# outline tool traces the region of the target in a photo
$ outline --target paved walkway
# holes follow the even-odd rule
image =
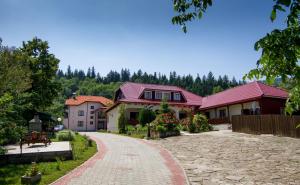
[[[196,185],[200,184],[209,185],[229,184],[244,185],[300,185],[300,139],[267,135],[253,135],[237,133],[225,130],[220,131],[186,135],[187,136],[172,137],[156,141],[153,141],[168,149],[180,162],[183,168],[185,169],[191,185]]]
[[[181,185],[186,184],[186,179],[183,171],[168,151],[149,141],[111,134],[101,133],[94,133],[90,132],[88,133],[84,133],[96,141],[98,146],[98,151],[96,155],[82,165],[71,172],[54,183],[53,184],[95,185],[101,184],[110,185],[157,185]]]

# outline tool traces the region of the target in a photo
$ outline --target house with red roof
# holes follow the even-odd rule
[[[101,96],[75,96],[66,100],[65,103],[66,108],[65,111],[64,121],[63,123],[65,128],[77,131],[93,131],[101,129],[106,129],[106,117],[105,110],[114,103],[111,100]]]
[[[182,118],[186,116],[186,109],[198,110],[202,103],[202,97],[185,90],[179,87],[167,85],[146,84],[138,83],[126,82],[116,91],[114,99],[114,105],[112,106],[106,111],[107,115],[107,130],[118,130],[117,125],[119,114],[119,110],[120,104],[126,104],[126,116],[130,123],[137,124],[138,113],[140,109],[146,106],[150,106],[154,111],[158,110],[161,102],[164,97],[168,101],[170,109],[174,111],[177,118]]]
[[[100,129],[105,129],[113,131],[119,130],[117,129],[120,105],[125,103],[126,111],[126,116],[129,124],[137,124],[137,118],[140,109],[146,106],[150,107],[154,111],[158,110],[161,102],[164,98],[168,101],[170,109],[174,111],[177,118],[181,119],[186,117],[187,109],[196,112],[200,112],[204,114],[208,117],[210,123],[214,124],[223,123],[230,123],[232,115],[278,114],[282,114],[284,109],[286,100],[288,96],[288,92],[282,89],[267,85],[263,83],[254,81],[250,83],[232,88],[209,96],[203,97],[197,95],[177,86],[150,84],[146,84],[129,82],[123,83],[115,93],[113,101],[103,97],[97,96],[76,96],[65,101],[66,108],[67,106],[64,122],[66,128],[79,131],[92,131]]]
[[[282,89],[276,87],[270,86],[260,82],[255,81],[250,83],[232,88],[203,98],[200,110],[203,113],[208,117],[211,123],[229,123],[233,115],[246,115],[269,114],[282,114],[284,110],[286,100],[288,96],[288,92]]]
[[[167,99],[170,108],[174,111],[177,118],[180,119],[186,117],[186,110],[189,109],[195,112],[200,112],[205,114],[209,119],[210,123],[230,123],[231,116],[244,114],[248,115],[255,114],[280,114],[284,112],[285,102],[288,96],[288,92],[279,88],[273,87],[260,82],[253,82],[233,88],[224,91],[210,96],[204,97],[199,96],[179,87],[166,85],[147,84],[127,82],[125,83],[116,91],[114,99],[114,104],[106,110],[107,118],[107,130],[118,130],[117,125],[119,114],[119,110],[120,104],[126,104],[126,116],[130,123],[135,124],[137,119],[139,110],[143,107],[150,106],[154,111],[159,109],[159,105],[163,98]]]

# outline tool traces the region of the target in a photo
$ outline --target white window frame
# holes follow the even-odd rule
[[[77,123],[77,127],[83,127],[84,125],[84,121],[78,121]]]
[[[181,94],[177,92],[175,92],[174,95],[174,100],[177,101],[181,101]]]
[[[163,92],[162,94],[162,98],[166,98],[166,100],[171,100],[171,92]],[[167,95],[167,96],[166,97],[166,95]]]
[[[163,96],[163,93],[160,91],[155,91],[155,99],[157,99],[161,100]]]
[[[152,99],[152,91],[145,91],[144,94],[144,98],[147,99]]]
[[[84,110],[78,110],[78,116],[84,116],[85,112],[84,114]],[[81,115],[81,113],[82,113],[82,114]]]

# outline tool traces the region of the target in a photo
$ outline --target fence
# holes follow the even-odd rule
[[[300,124],[300,116],[296,116],[274,115],[240,115],[238,116],[232,116],[232,131],[253,134],[270,134],[282,136],[293,137],[300,138],[300,128],[296,128],[297,125]]]

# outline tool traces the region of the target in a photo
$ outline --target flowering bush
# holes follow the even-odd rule
[[[156,119],[150,124],[154,126],[156,131],[179,131],[179,121],[175,116],[173,113],[169,112],[170,113],[165,113],[159,114],[156,118]],[[163,126],[166,129],[162,129]]]

